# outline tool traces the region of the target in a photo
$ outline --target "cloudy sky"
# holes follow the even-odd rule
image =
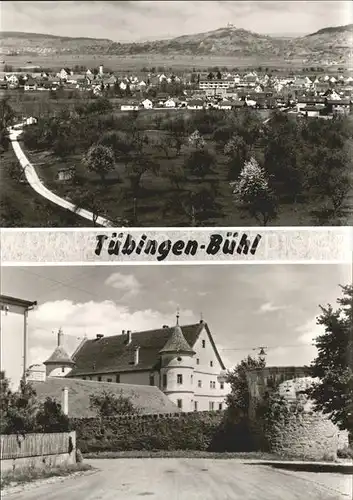
[[[29,314],[29,363],[44,362],[56,347],[56,336],[59,326],[63,328],[66,349],[71,353],[85,335],[92,339],[98,332],[106,336],[120,334],[123,329],[135,331],[175,324],[176,309],[180,308],[180,324],[188,324],[200,321],[200,314],[207,321],[227,368],[231,368],[248,354],[257,354],[259,346],[268,346],[268,365],[294,365],[309,364],[315,355],[315,349],[311,344],[313,339],[320,331],[315,319],[320,312],[319,305],[335,304],[340,294],[339,284],[347,284],[351,279],[351,265],[239,265],[169,266],[143,266],[23,267],[2,269],[2,294],[38,301],[38,307]],[[18,330],[22,329],[22,319],[10,313],[3,324],[3,334],[15,339],[15,320]],[[15,352],[22,347],[12,340],[10,352]]]
[[[217,29],[231,23],[237,27],[261,33],[282,35],[286,34],[293,35],[308,34],[324,27],[348,24],[352,18],[351,2],[337,0],[333,1],[247,1],[243,0],[209,1],[126,1],[62,1],[58,2],[42,1],[10,1],[2,2],[1,11],[1,30],[46,33],[57,35],[107,38],[117,41],[137,41],[149,39],[164,38]]]

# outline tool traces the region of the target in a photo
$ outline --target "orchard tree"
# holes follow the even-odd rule
[[[193,174],[201,178],[212,172],[212,167],[215,162],[215,157],[208,149],[203,147],[204,148],[199,148],[192,151],[186,160],[185,167]]]
[[[101,177],[102,183],[105,179],[107,174],[114,169],[115,164],[114,157],[114,153],[111,148],[103,145],[93,145],[88,151],[88,152],[84,158],[84,163],[86,164],[89,171],[97,173]]]
[[[320,379],[308,391],[315,404],[316,409],[328,415],[331,420],[341,429],[349,430],[350,443],[353,443],[353,341],[352,334],[353,316],[352,312],[353,298],[353,285],[342,286],[342,297],[337,299],[339,306],[336,310],[330,304],[326,307],[320,306],[322,313],[318,318],[318,324],[324,326],[325,332],[314,340],[318,353],[311,365],[312,376]]]
[[[239,416],[245,418],[248,416],[250,397],[246,374],[250,369],[263,368],[267,365],[263,358],[256,358],[249,356],[242,360],[232,371],[228,371],[226,381],[230,385],[231,391],[226,397],[226,403],[230,413],[235,416]]]
[[[134,405],[130,399],[130,398],[123,396],[122,390],[119,396],[111,392],[104,391],[98,394],[92,394],[89,396],[90,402],[90,408],[96,411],[99,417],[103,418],[106,417],[113,417],[117,415],[130,415],[139,413],[138,409]]]
[[[224,148],[224,153],[228,158],[229,172],[228,176],[229,180],[233,180],[237,178],[241,171],[242,166],[245,161],[249,160],[249,155],[250,149],[245,141],[242,136],[238,135],[233,135],[226,144]]]
[[[16,115],[14,111],[9,102],[9,98],[5,97],[0,100],[0,151],[8,150],[9,140],[8,132],[7,128],[13,124]]]
[[[277,207],[276,200],[269,183],[265,170],[261,168],[255,159],[251,158],[248,162],[245,163],[237,181],[230,184],[233,188],[233,193],[236,200],[246,208],[252,217],[254,217],[265,226],[270,221],[277,217]]]

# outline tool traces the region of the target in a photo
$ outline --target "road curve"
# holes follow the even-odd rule
[[[263,465],[243,464],[239,460],[211,459],[154,459],[104,459],[86,461],[98,469],[96,472],[65,479],[59,482],[30,488],[19,493],[4,495],[5,500],[35,500],[39,499],[54,500],[138,500],[145,497],[157,500],[220,500],[350,500],[349,491],[351,487],[350,476],[332,474],[304,473],[281,471]]]
[[[38,194],[55,204],[76,214],[92,222],[93,220],[94,214],[86,209],[78,208],[72,203],[60,197],[48,189],[44,185],[40,180],[34,167],[28,160],[19,143],[18,138],[21,134],[23,130],[17,130],[13,128],[9,128],[9,136],[15,154],[25,174],[27,182]],[[100,216],[96,219],[96,224],[106,227],[111,227],[113,224],[107,219]]]

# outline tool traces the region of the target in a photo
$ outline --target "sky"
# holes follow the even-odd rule
[[[231,23],[237,27],[264,34],[297,36],[311,33],[325,27],[343,25],[352,22],[353,10],[349,1],[306,1],[302,0],[262,1],[229,0],[221,1],[147,1],[141,0],[137,1],[118,0],[114,1],[61,1],[57,2],[45,1],[4,1],[1,6],[1,29],[5,31],[17,31],[43,33],[65,36],[108,38],[114,41],[138,41],[172,37],[217,29]]]
[[[313,340],[321,331],[315,320],[320,313],[319,305],[335,304],[341,293],[340,286],[351,282],[351,266],[334,264],[292,265],[205,265],[125,266],[87,266],[3,267],[1,283],[2,294],[38,302],[37,308],[29,313],[29,364],[44,362],[56,347],[57,330],[61,327],[64,334],[64,345],[70,355],[84,337],[93,338],[98,334],[116,335],[125,330],[137,331],[175,325],[176,311],[180,308],[180,325],[191,324],[203,318],[208,324],[226,367],[230,369],[249,354],[256,355],[262,345],[267,347],[267,364],[272,366],[299,365],[309,364],[316,354],[316,349],[312,344]],[[15,357],[11,360],[11,352],[19,353],[22,343],[21,336],[15,336],[15,331],[22,331],[23,320],[16,315],[9,314],[2,326],[2,334],[10,340],[12,348],[5,354],[8,363],[16,364]]]

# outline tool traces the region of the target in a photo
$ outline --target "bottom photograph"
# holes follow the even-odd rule
[[[44,498],[54,500],[138,499],[144,496],[156,499],[215,500],[238,499],[246,500],[349,499],[352,494],[353,423],[352,380],[353,349],[351,331],[353,295],[351,266],[346,264],[230,264],[222,265],[108,265],[3,267],[1,281],[1,494],[15,500]]]

